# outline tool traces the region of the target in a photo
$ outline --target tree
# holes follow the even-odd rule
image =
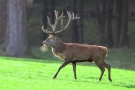
[[[120,35],[121,26],[121,22],[122,8],[122,0],[116,0],[116,16],[115,14],[116,22],[115,20],[116,25],[115,23],[116,29],[116,40],[115,47],[119,47],[118,46]]]
[[[101,0],[103,1],[97,1],[97,6],[98,20],[98,27],[101,37],[101,45],[105,45],[106,42],[105,37],[105,12],[106,4],[106,0]]]
[[[42,0],[43,4],[43,17],[42,21],[43,19],[43,24],[46,29],[47,27],[47,21],[48,9],[48,0]],[[43,32],[42,31],[43,35],[43,39],[44,41],[47,37],[47,35]]]
[[[34,0],[26,0],[27,8],[27,19],[29,19],[32,13],[32,9],[34,2]]]
[[[112,26],[113,12],[113,0],[107,0],[107,13],[108,11],[107,20],[107,33],[106,31],[107,35],[106,42],[107,42],[107,46],[111,48],[112,47],[114,46],[113,34],[112,30]]]
[[[7,13],[8,17],[7,22],[8,22],[7,27],[6,36],[4,44],[6,45],[4,45],[5,47],[5,54],[11,56],[21,57],[25,57],[27,55],[26,53],[28,49],[28,45],[26,31],[27,18],[26,9],[26,0],[8,0],[7,8],[8,10],[6,11],[8,11]]]
[[[78,0],[78,5],[79,9],[78,7],[79,12],[78,10],[80,18],[79,21],[79,43],[83,43],[83,1],[82,0]]]
[[[54,12],[55,8],[55,0],[50,0],[50,7],[52,8],[49,9],[48,6],[49,3],[48,0],[42,0],[43,4],[43,24],[46,29],[47,27],[47,23],[48,25],[47,20],[47,16],[49,16],[49,11],[50,10],[51,22],[51,24],[54,24],[55,16]],[[44,32],[43,34],[43,39],[44,41],[47,37],[47,36]]]
[[[7,14],[6,16],[7,11],[6,13],[7,9],[6,11],[7,7],[6,8],[7,4],[7,0],[0,0],[0,13],[1,11],[0,16],[0,42],[1,44],[4,40],[5,33],[6,29],[6,22],[7,24],[6,20],[7,22],[7,16],[6,18]]]
[[[79,42],[79,38],[78,29],[77,20],[73,20],[70,25],[69,36],[69,42],[79,43],[77,42]],[[75,4],[77,4],[76,0],[71,0],[71,12],[74,12],[76,16],[77,11],[76,7],[77,5]]]
[[[122,5],[122,13],[121,26],[120,35],[118,47],[120,48],[123,47],[129,47],[129,43],[128,32],[128,0],[123,0]]]
[[[55,18],[55,13],[54,15],[55,5],[55,0],[51,0],[51,22],[53,25]]]

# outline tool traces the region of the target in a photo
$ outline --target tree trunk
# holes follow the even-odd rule
[[[51,23],[54,24],[55,16],[54,12],[55,8],[55,0],[51,0]]]
[[[115,23],[116,21],[115,27],[116,25],[116,40],[115,47],[119,47],[118,46],[120,35],[121,26],[121,22],[122,8],[122,0],[116,0],[116,19]]]
[[[78,43],[79,41],[78,29],[77,20],[73,20],[70,24],[69,37],[69,42]],[[76,2],[77,4],[76,0],[71,0],[71,12],[74,12],[76,14],[77,13],[76,6]]]
[[[8,16],[7,20],[8,22],[6,34],[5,43],[4,42],[5,46],[5,54],[11,56],[22,57],[26,56],[26,53],[28,49],[28,45],[26,33],[26,26],[27,22],[26,19],[27,21],[26,8],[26,1],[24,0],[8,0]]]
[[[83,43],[84,42],[83,39],[83,1],[82,0],[78,0],[78,5],[79,9],[78,7],[79,13],[79,18],[80,16],[79,23],[79,43]]]
[[[106,42],[105,37],[105,10],[106,4],[106,0],[102,0],[102,1],[100,4],[97,0],[97,5],[98,3],[97,7],[98,19],[98,27],[101,37],[101,45],[105,45]]]
[[[7,11],[6,13],[7,9],[7,0],[0,0],[0,43],[4,43],[3,42],[5,38],[6,27],[7,19]]]
[[[128,0],[123,0],[122,7],[122,14],[121,27],[120,35],[119,42],[118,48],[119,46],[119,48],[124,47],[129,47],[129,43],[128,32]]]
[[[43,4],[43,17],[42,21],[43,19],[43,23],[45,30],[47,27],[47,21],[48,9],[48,0],[42,0]],[[45,40],[47,38],[47,34],[43,32],[43,38],[41,39]]]
[[[107,42],[107,46],[111,48],[114,46],[113,34],[112,30],[112,26],[113,12],[113,0],[107,0],[107,10],[108,14],[107,19],[107,36],[106,40]]]

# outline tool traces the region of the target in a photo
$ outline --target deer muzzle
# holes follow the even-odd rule
[[[44,41],[41,43],[45,46],[46,46],[46,42]]]

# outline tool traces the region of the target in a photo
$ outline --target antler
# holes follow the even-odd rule
[[[63,28],[61,30],[54,32],[57,33],[58,33],[62,31],[67,28],[69,24],[70,24],[72,20],[79,19],[81,17],[78,17],[77,13],[75,17],[74,13],[71,14],[68,10],[67,13],[69,19],[67,25]],[[61,22],[62,26],[63,27],[63,19]]]
[[[49,34],[54,33],[50,31],[49,31],[46,29],[45,31],[44,26],[44,25],[40,28],[42,28],[43,32]]]
[[[58,17],[59,12],[55,10],[54,9],[55,15],[56,20],[55,18],[55,24],[51,24],[50,21],[49,17],[47,15],[48,20],[48,24],[52,27],[53,32],[55,32],[57,24],[59,20],[60,19],[64,17],[63,15],[63,11],[62,14]]]
[[[52,31],[48,31],[48,29],[45,30],[43,25],[42,28],[43,32],[50,34],[53,33],[58,33],[62,31],[67,28],[69,24],[70,24],[72,20],[78,19],[81,18],[76,15],[76,17],[73,12],[71,15],[71,13],[67,11],[67,14],[69,19],[65,27],[63,29],[63,19],[64,15],[63,17],[63,11],[62,14],[58,17],[59,12],[55,10],[54,9],[55,15],[55,19],[56,17],[54,25],[53,23],[52,25],[49,18],[47,15],[48,20],[48,24],[52,29]],[[56,29],[57,24],[59,20],[60,18],[61,20],[61,25],[62,29],[58,31],[55,31]]]

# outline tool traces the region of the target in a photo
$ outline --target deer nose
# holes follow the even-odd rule
[[[45,45],[45,41],[43,41],[42,44]]]

